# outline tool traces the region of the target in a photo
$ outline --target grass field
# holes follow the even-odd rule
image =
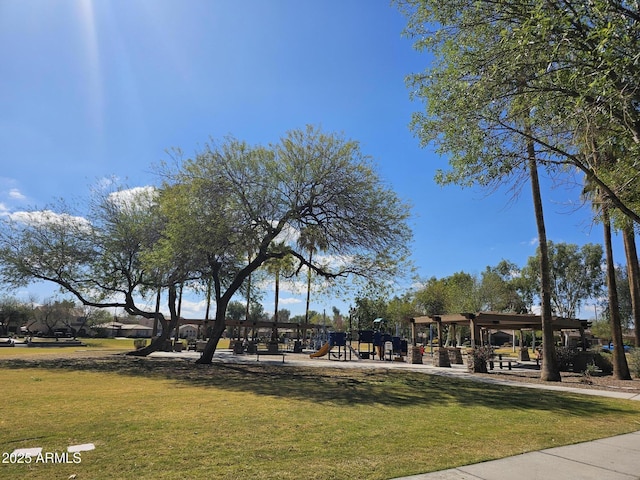
[[[87,345],[86,347],[44,348],[8,347],[0,347],[0,359],[8,357],[41,355],[58,356],[66,351],[72,351],[85,350],[94,352],[99,351],[112,352],[124,352],[134,350],[134,339],[130,338],[79,338],[80,341]],[[229,347],[229,339],[221,339],[219,343],[218,348],[224,349]]]
[[[75,473],[77,479],[300,479],[385,479],[461,465],[640,429],[640,402],[636,402],[498,386],[409,372],[324,368],[307,368],[273,364],[223,365],[200,366],[183,360],[147,359],[109,355],[99,358],[62,358],[0,359],[3,386],[0,422],[0,452],[9,453],[18,448],[42,447],[44,452],[63,452],[69,445],[95,443],[95,450],[81,453],[81,463],[0,464],[0,479],[65,479]]]

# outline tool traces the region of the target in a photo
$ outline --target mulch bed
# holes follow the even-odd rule
[[[586,376],[580,373],[566,372],[561,372],[562,381],[557,383],[559,385],[579,388],[612,391],[616,391],[640,394],[640,378],[635,378],[631,380],[617,380],[611,375],[606,375],[599,373]],[[491,378],[498,378],[506,380],[528,383],[534,383],[550,385],[557,384],[554,382],[546,382],[540,379],[540,372],[536,367],[529,368],[520,368],[511,371],[505,370],[495,371],[485,374],[477,374]]]

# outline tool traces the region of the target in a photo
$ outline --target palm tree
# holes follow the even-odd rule
[[[615,379],[624,380],[631,380],[631,376],[623,346],[623,339],[615,275],[615,267],[611,239],[611,223],[608,206],[601,195],[600,199],[602,203],[601,206],[602,219],[604,227],[606,259],[607,271],[607,282],[609,302],[609,310],[612,336],[614,348],[612,352],[613,374]]]
[[[634,227],[632,222],[626,220],[622,229],[624,245],[627,263],[627,272],[629,281],[629,285],[631,297],[632,313],[635,330],[635,345],[640,348],[640,265],[638,259],[635,237]]]
[[[537,164],[537,158],[533,141],[529,139],[527,143],[527,150],[528,164],[538,236],[540,256],[541,290],[541,318],[543,350],[542,354],[541,379],[545,381],[562,381],[556,356],[554,336],[552,321],[551,292],[551,282],[550,267],[545,224]]]
[[[279,292],[281,274],[289,275],[291,273],[293,266],[293,257],[288,253],[286,253],[287,247],[282,241],[274,246],[274,251],[278,252],[279,255],[267,261],[266,266],[268,272],[274,275],[275,279],[275,299],[274,320],[271,338],[271,343],[278,343],[278,332],[277,328],[278,320]]]
[[[321,250],[325,250],[327,247],[326,239],[322,236],[322,232],[317,226],[313,225],[314,226],[309,226],[300,232],[298,243],[301,248],[302,249],[307,251],[309,255],[307,269],[307,288],[305,314],[305,324],[309,324],[310,296],[313,271],[311,267],[314,254]]]
[[[591,198],[593,208],[599,213],[603,224],[606,262],[606,273],[611,333],[614,348],[612,354],[613,372],[614,378],[621,380],[630,380],[631,376],[624,351],[621,321],[615,274],[615,266],[611,239],[612,231],[610,212],[610,203],[607,198],[597,185],[586,178],[583,193],[584,198]],[[588,144],[591,154],[594,158],[594,165],[601,164],[603,157],[599,151],[595,140],[591,139]],[[612,160],[605,158],[605,162]]]

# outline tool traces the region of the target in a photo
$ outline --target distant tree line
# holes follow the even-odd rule
[[[384,318],[388,327],[393,331],[397,328],[404,332],[409,331],[409,318],[424,315],[437,315],[486,311],[508,313],[534,313],[540,309],[539,253],[528,259],[524,266],[519,266],[507,260],[503,260],[494,266],[489,266],[477,276],[463,271],[441,278],[432,277],[421,282],[420,286],[400,296],[388,297],[364,293],[355,299],[355,308],[351,311],[359,329],[373,329],[373,319]],[[580,247],[574,244],[549,242],[553,314],[560,317],[575,318],[592,319],[594,333],[606,340],[611,340],[610,317],[610,307],[607,298],[602,245],[587,244]],[[617,266],[616,273],[620,315],[623,331],[628,332],[634,327],[633,309],[626,267]]]

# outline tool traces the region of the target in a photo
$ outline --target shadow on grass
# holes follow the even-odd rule
[[[631,408],[602,398],[524,388],[495,385],[455,378],[385,369],[354,369],[288,366],[284,365],[215,363],[211,365],[199,365],[187,360],[165,359],[112,355],[99,358],[18,360],[0,360],[0,369],[36,368],[108,373],[131,377],[154,378],[174,381],[177,387],[195,386],[293,399],[298,399],[326,404],[346,405],[421,406],[445,405],[484,406],[495,409],[551,410],[571,415],[591,415],[617,413],[630,413]]]

